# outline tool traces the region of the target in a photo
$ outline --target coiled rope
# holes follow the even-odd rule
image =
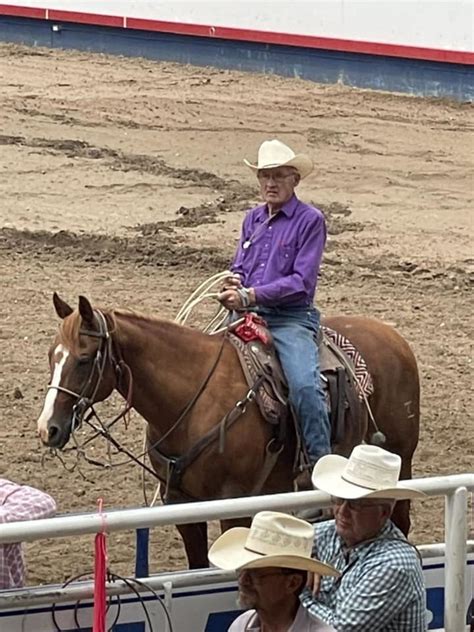
[[[205,300],[211,299],[216,300],[219,292],[210,291],[218,285],[220,289],[223,281],[233,274],[227,270],[210,277],[203,282],[192,292],[179,311],[174,320],[174,322],[180,325],[185,325],[192,312],[198,304]],[[214,316],[202,330],[205,333],[214,333],[223,323],[229,311],[221,305]]]

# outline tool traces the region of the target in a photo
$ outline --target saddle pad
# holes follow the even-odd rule
[[[321,327],[326,336],[336,345],[340,348],[343,352],[351,361],[353,365],[355,375],[360,389],[367,399],[374,391],[374,387],[373,382],[365,361],[363,357],[354,346],[349,339],[337,332],[325,326]],[[359,399],[363,399],[359,392]]]

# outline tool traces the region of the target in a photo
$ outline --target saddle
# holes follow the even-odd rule
[[[253,313],[247,313],[244,318],[244,322],[231,328],[228,334],[229,341],[235,346],[249,388],[254,388],[257,383],[255,399],[265,420],[272,425],[275,439],[281,446],[284,442],[292,424],[298,437],[298,443],[304,452],[304,443],[301,439],[299,428],[288,400],[288,386],[275,350],[271,334],[262,318]],[[318,345],[322,385],[325,393],[332,430],[331,435],[332,450],[337,452],[337,445],[343,443],[348,430],[348,424],[356,424],[361,414],[360,386],[357,384],[356,369],[352,360],[336,342],[339,334],[322,326],[314,343]]]

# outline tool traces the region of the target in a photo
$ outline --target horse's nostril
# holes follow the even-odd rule
[[[50,442],[54,442],[54,441],[58,436],[60,431],[59,427],[58,427],[54,425],[50,425],[48,429],[48,441]]]

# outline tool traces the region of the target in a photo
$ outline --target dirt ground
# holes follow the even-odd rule
[[[1,45],[0,50],[0,293],[0,336],[3,354],[0,375],[0,475],[44,488],[56,498],[60,512],[94,511],[99,495],[109,507],[130,507],[142,503],[141,473],[132,466],[104,471],[85,464],[70,473],[38,444],[36,425],[48,379],[47,350],[57,326],[51,300],[54,289],[73,303],[80,292],[108,307],[127,307],[172,318],[197,283],[226,268],[234,248],[244,210],[258,200],[253,174],[242,164],[242,157],[254,158],[260,141],[274,136],[315,157],[316,171],[300,188],[300,197],[325,209],[331,229],[317,302],[324,313],[366,314],[392,322],[410,342],[418,359],[422,383],[422,429],[415,461],[415,476],[471,472],[474,452],[470,285],[474,264],[472,247],[473,147],[474,114],[469,105],[319,85],[303,81],[131,59]],[[92,537],[34,543],[27,548],[30,582],[63,581],[92,567]],[[184,567],[183,549],[176,531],[172,528],[153,530],[152,571]],[[442,501],[430,501],[415,505],[413,539],[417,542],[443,541]],[[133,572],[133,534],[125,533],[110,537],[110,565],[120,573]],[[127,432],[123,427],[117,435],[138,451],[142,441],[142,422],[136,417]],[[104,409],[109,416],[120,405],[117,399]]]

